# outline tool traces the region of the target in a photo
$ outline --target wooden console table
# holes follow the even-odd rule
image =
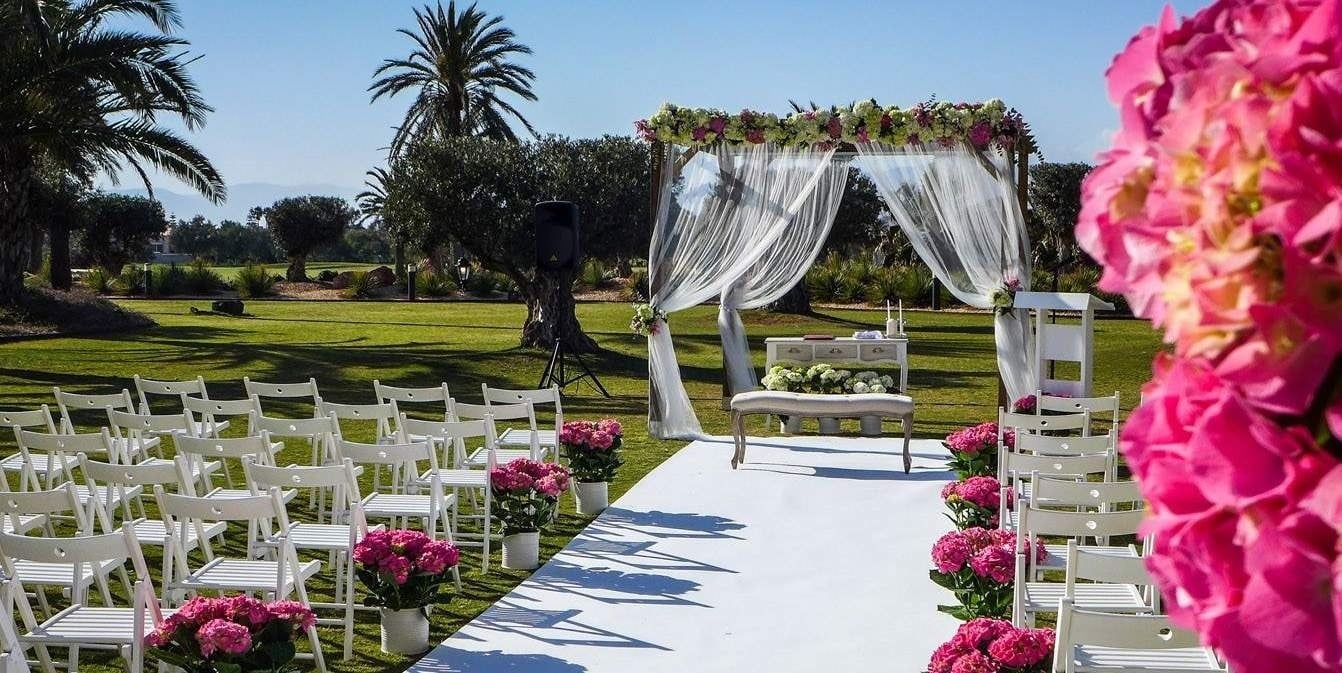
[[[866,367],[898,366],[900,370],[898,384],[899,393],[906,393],[907,386],[908,361],[907,356],[908,337],[873,339],[861,339],[842,337],[829,340],[809,340],[797,337],[775,337],[765,339],[767,352],[766,371],[777,364],[809,365],[818,363],[843,364]]]

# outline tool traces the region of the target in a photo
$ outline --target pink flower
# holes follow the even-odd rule
[[[996,422],[990,421],[963,428],[947,436],[946,443],[954,451],[971,457],[983,452],[991,452],[996,451],[998,426]]]
[[[534,481],[533,477],[516,469],[510,465],[497,467],[490,471],[491,486],[496,490],[506,492],[530,489]]]
[[[263,602],[244,595],[239,595],[227,598],[225,613],[227,618],[236,622],[249,625],[254,628],[264,625],[270,618],[269,610]]]
[[[599,421],[597,425],[598,429],[611,435],[617,437],[622,436],[622,424],[616,419],[609,418]]]
[[[992,137],[992,127],[986,122],[978,122],[969,130],[969,140],[974,146],[982,148],[988,145]]]
[[[1001,669],[991,658],[979,652],[975,651],[967,654],[957,659],[951,668],[951,673],[998,673]]]
[[[304,629],[313,627],[316,622],[316,615],[311,609],[299,602],[290,600],[282,600],[269,603],[267,607],[272,617],[288,622],[299,628]]]
[[[713,117],[709,123],[709,128],[714,132],[720,134],[722,133],[726,125],[726,119],[722,117]]]
[[[830,138],[836,140],[840,138],[842,134],[842,126],[838,116],[830,116],[828,123],[826,125],[827,132]]]
[[[957,636],[938,647],[932,654],[928,667],[928,673],[951,673],[954,663],[960,658],[975,651],[974,647],[961,637]]]
[[[247,652],[251,647],[251,634],[246,626],[222,619],[213,619],[202,625],[196,634],[196,639],[200,647],[200,652],[203,657],[210,658],[217,652],[222,652],[228,654],[241,654]]]
[[[411,557],[416,556],[431,539],[424,533],[420,531],[405,529],[391,530],[391,548],[396,554]]]
[[[391,576],[396,585],[403,585],[408,581],[410,573],[412,569],[412,564],[408,558],[395,554],[391,554],[380,560],[378,568],[379,572]]]
[[[745,135],[747,142],[754,144],[762,144],[766,142],[766,138],[763,131],[755,129],[747,131]]]
[[[1013,550],[1003,545],[993,545],[976,552],[970,559],[969,564],[975,575],[1003,584],[1013,581],[1015,570],[1015,555]]]
[[[549,475],[540,479],[536,480],[535,485],[536,490],[545,495],[555,497],[561,494],[564,490],[555,476]]]
[[[591,434],[589,441],[590,446],[596,449],[602,450],[606,450],[610,449],[614,442],[615,438],[610,434],[604,431],[599,430]]]
[[[1024,669],[1041,662],[1052,655],[1053,635],[1051,630],[1043,629],[1012,629],[995,638],[988,647],[988,654],[1003,666],[1013,669]]]
[[[978,506],[993,510],[998,509],[1000,504],[1001,483],[995,478],[988,476],[975,476],[958,483],[956,492],[959,497]]]
[[[174,615],[178,620],[187,624],[199,625],[217,618],[225,617],[226,603],[224,599],[205,597],[195,597],[185,602]]]
[[[973,648],[983,648],[1003,634],[1011,631],[1014,627],[1006,620],[982,617],[969,620],[961,625],[957,631],[957,637],[962,639]]]
[[[702,126],[696,126],[692,131],[692,139],[697,142],[702,142],[705,140],[708,129]]]
[[[1029,394],[1019,398],[1013,403],[1012,408],[1013,412],[1020,413],[1035,413],[1037,406],[1037,399],[1035,395]]]
[[[934,545],[932,551],[932,559],[934,564],[941,573],[953,573],[961,570],[970,559],[975,550],[968,539],[959,531],[952,531],[939,539]]]
[[[367,566],[374,566],[383,558],[391,553],[390,537],[388,531],[371,531],[362,540],[356,543],[353,553],[355,562]]]
[[[416,561],[419,571],[432,575],[441,574],[449,568],[457,565],[459,561],[459,549],[453,545],[444,541],[434,541],[429,543],[424,547]]]

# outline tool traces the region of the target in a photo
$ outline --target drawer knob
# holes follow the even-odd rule
[[[884,348],[878,346],[878,347],[873,347],[872,352],[877,353],[881,353],[886,352]]]
[[[838,348],[831,348],[829,351],[830,354],[840,354],[844,351]]]

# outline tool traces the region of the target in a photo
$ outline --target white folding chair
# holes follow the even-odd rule
[[[546,460],[550,455],[549,449],[541,445],[534,408],[530,402],[523,402],[512,404],[479,405],[459,402],[453,400],[449,402],[451,410],[450,420],[482,420],[488,417],[492,418],[496,427],[500,421],[521,420],[528,424],[522,432],[528,439],[523,449],[497,449],[495,458],[500,463],[506,463],[519,458],[526,458],[537,461]],[[465,460],[460,466],[485,467],[487,460],[486,449],[481,446],[470,451]]]
[[[77,433],[78,424],[73,413],[81,411],[97,415],[90,419],[96,424],[92,427],[101,427],[106,421],[105,409],[110,408],[114,410],[134,413],[135,407],[128,389],[123,389],[120,393],[102,394],[81,394],[65,392],[58,387],[53,387],[53,393],[57,401],[60,417],[58,428],[60,432],[71,434]],[[136,460],[148,458],[151,450],[160,451],[160,438],[152,437],[139,442],[127,442],[118,438],[116,446],[119,452]]]
[[[114,447],[110,433],[105,427],[98,432],[81,434],[43,433],[20,430],[16,432],[22,465],[20,491],[40,489],[50,490],[61,480],[67,479],[71,469],[77,464],[77,454],[81,452],[88,454],[106,455],[114,462],[119,452]]]
[[[1013,602],[1013,623],[1019,626],[1034,624],[1035,616],[1042,612],[1055,612],[1060,599],[1068,599],[1078,607],[1095,611],[1129,614],[1158,614],[1159,606],[1153,581],[1145,568],[1143,559],[1136,556],[1120,556],[1079,550],[1076,540],[1069,540],[1067,546],[1065,583],[1027,581],[1025,554],[1017,555],[1015,598]],[[1076,580],[1087,580],[1083,584]]]
[[[335,416],[324,416],[296,419],[263,416],[258,414],[251,417],[251,425],[254,432],[268,432],[272,438],[301,438],[307,440],[311,448],[310,466],[317,466],[327,464],[334,460],[333,449],[334,443],[340,436],[340,426]],[[310,495],[309,507],[314,508],[318,514],[319,520],[325,507],[325,490],[319,489],[313,491]]]
[[[0,426],[11,429],[17,446],[18,434],[21,430],[33,428],[38,431],[53,434],[57,433],[57,427],[51,415],[49,406],[44,404],[37,409],[29,410],[0,410]],[[16,450],[13,454],[0,459],[0,481],[3,481],[4,473],[18,473],[21,480],[26,472],[26,465],[22,453]]]
[[[376,398],[379,403],[397,402],[399,412],[410,412],[415,411],[425,413],[434,418],[447,419],[450,410],[448,402],[451,398],[447,384],[443,382],[436,386],[420,387],[403,387],[387,385],[375,379],[373,383]],[[422,438],[410,436],[409,441],[422,441]],[[420,405],[431,405],[426,409]]]
[[[1048,395],[1036,389],[1036,415],[1042,415],[1046,412],[1065,413],[1074,413],[1089,412],[1094,420],[1109,420],[1111,424],[1111,429],[1118,430],[1120,422],[1120,393],[1116,390],[1112,396],[1088,397],[1080,397],[1076,398]]]
[[[66,482],[57,488],[45,491],[11,492],[0,497],[0,513],[9,519],[24,515],[45,515],[48,520],[59,516],[73,518],[76,536],[83,537],[93,534],[92,526],[78,500],[74,484]],[[73,595],[96,585],[104,601],[112,600],[107,577],[119,565],[110,563],[94,568],[87,574],[74,575],[64,566],[20,559],[14,561],[13,567],[6,568],[6,577],[12,579],[18,576],[30,587],[58,587]],[[45,593],[39,590],[34,594],[45,614],[51,614]],[[53,528],[47,524],[45,532],[49,537],[54,535]]]
[[[6,604],[17,609],[26,630],[18,639],[23,648],[33,647],[45,673],[55,673],[56,669],[48,648],[59,647],[68,649],[68,672],[78,671],[80,648],[115,650],[125,660],[129,671],[137,672],[145,670],[143,642],[146,635],[160,625],[167,611],[161,609],[133,529],[126,527],[114,533],[73,538],[49,538],[18,536],[0,533],[0,561],[11,578],[5,585]],[[101,607],[89,605],[86,582],[76,581],[75,585],[85,587],[72,592],[69,606],[41,621],[37,619],[28,599],[21,562],[63,568],[66,575],[77,580],[90,575],[92,569],[114,566],[124,572],[124,563],[129,560],[136,578],[130,607],[118,607],[106,596]]]
[[[320,395],[315,378],[309,378],[307,382],[293,383],[270,383],[254,381],[247,377],[243,377],[244,388],[248,398],[261,399],[296,400],[303,398],[310,398],[313,410],[309,416],[317,416],[317,408]],[[258,402],[257,410],[258,414],[262,413]]]
[[[404,528],[411,519],[421,521],[423,530],[433,538],[440,526],[447,539],[451,540],[450,519],[445,511],[456,507],[456,496],[444,492],[436,473],[439,466],[434,448],[430,442],[405,442],[397,444],[369,444],[338,439],[337,450],[341,458],[349,458],[354,465],[379,466],[402,470],[401,483],[415,486],[423,462],[429,476],[428,493],[390,493],[375,491],[365,496],[360,503],[366,517],[370,519],[389,519],[400,522]]]
[[[367,422],[372,424],[373,435],[378,443],[397,443],[397,425],[399,415],[396,401],[370,404],[351,404],[333,403],[318,399],[318,414],[323,417],[334,416],[343,436],[349,429],[343,422],[356,423]],[[374,470],[372,477],[375,490],[380,486],[381,470]]]
[[[270,465],[276,464],[274,449],[276,445],[271,439],[268,431],[262,430],[253,436],[224,438],[210,437],[181,437],[177,443],[177,461],[185,461],[188,475],[200,472],[200,465],[210,461],[225,462],[230,459],[240,461],[251,460],[257,464]],[[231,483],[228,487],[215,487],[207,475],[200,493],[209,498],[228,498],[249,497],[254,495],[249,487],[234,488]],[[297,494],[296,490],[286,489],[281,492],[282,499],[287,503]]]
[[[89,489],[95,492],[115,494],[116,498],[91,499],[100,521],[111,521],[117,528],[128,525],[133,529],[140,544],[165,547],[170,533],[161,518],[148,518],[142,506],[138,515],[133,512],[130,504],[146,488],[171,487],[190,495],[194,494],[191,483],[182,481],[177,465],[172,462],[162,462],[135,465],[115,464],[91,460],[83,453],[78,455],[81,472]],[[200,548],[207,561],[214,557],[208,540],[222,535],[226,529],[226,523],[214,522],[207,525],[197,522],[184,532],[183,545],[187,552]],[[120,522],[116,521],[116,500],[121,503],[122,517]],[[165,564],[163,571],[166,576],[168,569]]]
[[[1140,509],[1103,512],[1071,511],[1039,508],[1027,500],[1018,507],[1019,524],[1017,529],[1018,551],[1022,553],[1036,545],[1041,537],[1059,537],[1072,538],[1087,552],[1124,557],[1138,556],[1137,551],[1132,545],[1110,545],[1107,539],[1112,536],[1136,535],[1146,512]],[[1026,576],[1032,579],[1037,577],[1045,570],[1056,570],[1066,566],[1066,547],[1062,544],[1044,544],[1047,554],[1042,562],[1032,554],[1026,554]],[[1095,545],[1085,545],[1087,538],[1095,538]]]
[[[18,637],[17,628],[14,622],[12,613],[7,609],[0,609],[0,672],[7,673],[31,673],[26,659],[25,650]],[[1,587],[0,591],[7,591]]]
[[[183,409],[199,419],[200,430],[193,434],[203,437],[216,437],[230,426],[230,418],[239,417],[245,418],[256,412],[255,401],[251,398],[224,400],[215,400],[190,396],[183,394],[180,398]],[[246,434],[252,434],[249,426]]]
[[[530,402],[534,410],[544,405],[554,405],[554,428],[538,430],[538,442],[542,449],[554,451],[557,456],[559,450],[558,437],[564,421],[561,390],[557,385],[549,388],[535,389],[514,389],[494,388],[482,383],[483,398],[486,407],[496,404],[511,404]],[[498,447],[521,447],[530,448],[531,442],[530,434],[526,430],[509,428],[498,437]]]
[[[15,534],[23,534],[40,528],[49,530],[49,518],[44,514],[15,514],[0,516],[0,531]],[[0,498],[3,494],[11,492],[7,479],[0,477]]]
[[[343,618],[339,620],[319,619],[321,624],[340,624],[344,630],[343,659],[348,660],[353,653],[355,574],[351,556],[353,548],[369,531],[361,506],[357,483],[352,462],[347,457],[340,464],[324,466],[298,466],[278,467],[256,464],[246,458],[243,463],[247,481],[255,494],[259,495],[271,489],[286,486],[292,488],[320,488],[333,490],[333,508],[338,508],[334,520],[346,522],[329,524],[298,522],[290,522],[285,511],[280,510],[277,534],[265,532],[260,544],[273,544],[281,535],[297,550],[326,552],[336,579],[334,583],[334,603],[313,602],[311,607],[343,610]]]
[[[1224,673],[1228,670],[1211,649],[1201,646],[1195,634],[1173,626],[1164,615],[1125,615],[1077,609],[1071,601],[1062,598],[1058,607],[1057,633],[1052,673]]]
[[[1115,456],[1107,453],[1090,455],[1050,456],[1005,451],[998,455],[998,481],[1003,486],[1013,489],[1017,499],[1032,499],[1032,474],[1049,477],[1067,477],[1084,481],[1090,474],[1106,479],[1114,470]]]
[[[419,482],[427,483],[435,475],[446,492],[449,488],[457,506],[453,508],[450,529],[459,541],[460,546],[480,546],[482,550],[482,573],[488,572],[492,532],[492,493],[490,488],[489,471],[497,464],[495,430],[492,417],[486,415],[485,419],[466,421],[429,421],[408,418],[403,415],[400,422],[402,429],[428,438],[443,447],[443,458],[440,465],[448,465],[418,475]],[[483,440],[486,460],[484,467],[470,468],[466,454],[466,441]],[[463,489],[471,493],[474,510],[472,515],[461,515],[461,500],[458,492]],[[479,520],[480,534],[462,532],[458,524],[461,518]],[[469,541],[478,538],[478,542]]]
[[[226,558],[218,556],[195,569],[191,567],[182,542],[191,522],[246,522],[257,530],[263,530],[284,515],[284,506],[277,488],[264,495],[227,499],[217,499],[167,493],[158,485],[154,490],[166,529],[178,532],[171,537],[165,553],[169,574],[164,580],[164,599],[173,603],[184,594],[194,594],[201,591],[258,593],[275,600],[284,599],[292,593],[301,604],[310,607],[305,582],[320,571],[320,561],[300,562],[291,543],[282,535],[277,536],[266,546],[273,551],[273,559],[254,559],[255,541],[250,539],[247,558]],[[316,668],[324,673],[326,669],[315,627],[306,630]]]
[[[1060,432],[1070,435],[1090,436],[1090,416],[1088,411],[1074,414],[1044,415],[1010,412],[999,406],[998,413],[998,447],[1005,447],[1005,435],[1008,430],[1013,430],[1015,435],[1053,433],[1054,437]]]
[[[139,413],[146,414],[154,413],[150,397],[170,397],[177,406],[169,411],[174,412],[186,410],[179,402],[183,396],[192,396],[199,399],[208,399],[209,397],[205,381],[200,375],[193,379],[177,381],[156,380],[143,378],[137,374],[133,378],[139,405],[138,409]],[[199,436],[205,434],[206,430],[203,424],[198,423],[191,429],[193,434]],[[228,425],[226,419],[218,430],[224,430]]]

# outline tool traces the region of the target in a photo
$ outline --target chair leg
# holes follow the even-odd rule
[[[913,421],[911,413],[902,419],[903,431],[904,438],[903,443],[903,456],[904,470],[907,475],[911,470],[911,458],[910,447],[912,432],[912,425]]]
[[[355,590],[353,568],[354,564],[351,558],[343,565],[344,593],[344,627],[343,660],[347,661],[352,658],[354,633],[354,612]]]

